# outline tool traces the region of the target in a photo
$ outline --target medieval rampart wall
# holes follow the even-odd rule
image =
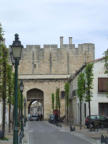
[[[37,88],[43,91],[44,95],[44,118],[47,119],[49,114],[52,112],[51,105],[51,94],[55,92],[57,87],[61,90],[59,92],[64,91],[64,85],[66,82],[70,74],[73,74],[77,70],[86,62],[94,60],[94,44],[91,43],[79,44],[77,49],[73,43],[72,45],[72,39],[70,36],[69,40],[69,44],[64,44],[63,41],[63,37],[60,37],[60,47],[59,49],[57,45],[44,45],[42,49],[39,45],[28,45],[24,48],[21,61],[20,60],[19,71],[19,79],[22,79],[24,83],[24,97],[28,98],[27,97],[27,92],[33,88]],[[65,99],[61,99],[61,115],[65,115]]]
[[[70,37],[69,40],[69,44],[63,44],[63,37],[60,37],[60,47],[59,49],[57,45],[44,45],[43,49],[42,47],[41,49],[40,45],[27,45],[25,49],[24,47],[21,63],[20,61],[20,74],[52,74],[50,75],[55,74],[72,74],[81,67],[83,63],[90,61],[94,59],[94,44],[90,43],[79,44],[77,49],[75,46],[75,44],[72,44],[72,41]]]

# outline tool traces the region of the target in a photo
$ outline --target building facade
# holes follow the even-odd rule
[[[19,79],[22,79],[24,83],[24,97],[26,98],[27,104],[27,108],[29,109],[32,102],[36,100],[42,103],[43,107],[43,115],[45,119],[47,119],[49,114],[52,112],[51,105],[51,94],[56,92],[56,88],[60,88],[60,90],[61,94],[64,90],[64,85],[65,83],[68,79],[70,75],[75,73],[84,63],[89,61],[94,60],[94,48],[95,50],[94,44],[91,43],[79,44],[77,48],[76,49],[75,44],[72,43],[72,37],[69,37],[69,44],[64,44],[63,41],[63,37],[60,37],[60,49],[56,44],[50,45],[44,45],[42,49],[39,45],[27,45],[23,50],[22,58],[20,62],[19,69]],[[65,113],[64,99],[62,97],[61,102],[61,115],[64,115]],[[27,112],[29,111],[28,109]]]
[[[93,68],[93,78],[94,76],[93,83],[93,89],[91,89],[92,96],[91,101],[91,115],[103,115],[108,116],[108,99],[107,95],[108,89],[108,75],[106,74],[105,73],[105,65],[104,67],[105,62],[104,58],[102,58],[97,60],[96,60],[92,63],[94,63]],[[81,67],[74,76],[71,76],[69,80],[70,84],[70,102],[71,106],[70,111],[70,121],[71,119],[74,124],[79,124],[80,120],[80,107],[79,100],[77,94],[77,89],[78,89],[77,85],[78,77],[80,73],[85,71],[85,69],[86,65],[85,65]],[[82,123],[84,124],[85,122],[85,118],[89,115],[88,104],[88,103],[83,100],[82,105]]]

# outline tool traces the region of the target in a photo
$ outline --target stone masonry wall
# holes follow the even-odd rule
[[[65,44],[61,43],[60,48],[57,47],[57,45],[44,45],[44,48],[40,48],[40,45],[27,45],[27,46],[23,51],[22,59],[20,62],[20,66],[19,73],[22,74],[60,74],[72,74],[81,67],[83,63],[90,61],[94,59],[94,44],[90,43],[80,44],[79,43],[78,48],[75,48],[75,45],[71,43],[67,44]],[[63,43],[63,40],[62,41]]]
[[[22,81],[24,82],[24,90],[23,94],[25,98],[27,96],[27,92],[31,89],[32,89],[36,88],[39,89],[44,92],[44,118],[47,119],[48,119],[49,114],[53,113],[52,112],[52,108],[51,103],[52,103],[51,98],[51,94],[54,93],[55,93],[56,89],[56,88],[60,88],[60,91],[63,91],[64,89],[64,82],[65,84],[66,80],[57,80],[59,81],[55,80],[26,80]],[[65,106],[64,106],[65,104],[64,99],[61,99],[61,115],[62,117],[65,113]],[[27,108],[27,114],[28,112],[28,106]],[[29,106],[29,101],[28,104]]]
[[[27,96],[27,91],[32,90],[30,89],[36,88],[42,90],[44,94],[44,118],[47,119],[49,114],[52,112],[51,107],[51,94],[56,92],[56,88],[60,88],[60,92],[64,90],[64,85],[68,78],[70,74],[73,74],[86,62],[94,60],[94,44],[91,43],[79,44],[77,49],[73,43],[72,45],[72,39],[70,36],[69,40],[69,44],[64,44],[63,41],[63,37],[60,37],[60,47],[59,49],[57,45],[46,45],[45,44],[43,48],[40,48],[40,45],[27,45],[27,46],[23,51],[22,58],[20,62],[19,69],[19,79],[23,79],[24,83],[24,93],[25,99]],[[61,115],[65,115],[65,99],[61,99]]]

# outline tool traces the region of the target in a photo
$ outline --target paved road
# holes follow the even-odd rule
[[[40,122],[32,121],[34,122],[28,122],[28,126],[29,138],[29,144],[91,144],[79,138],[71,135],[69,132],[63,131],[50,124],[46,122],[42,122],[38,121]]]

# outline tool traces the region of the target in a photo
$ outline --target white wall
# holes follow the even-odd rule
[[[106,94],[104,93],[99,93],[98,90],[98,78],[101,77],[108,77],[107,73],[106,75],[105,73],[104,62],[104,60],[102,60],[100,61],[95,63],[94,66],[93,70],[94,74],[93,86],[93,90],[92,91],[93,95],[91,105],[91,114],[99,114],[98,107],[98,103],[104,103],[108,102],[108,98]]]
[[[99,108],[98,103],[108,103],[108,98],[106,94],[104,93],[99,93],[98,90],[98,78],[101,77],[101,78],[104,77],[108,77],[107,73],[106,75],[105,73],[104,62],[104,60],[99,60],[101,61],[98,61],[94,63],[93,72],[94,75],[93,84],[92,94],[93,96],[91,100],[91,114],[94,115],[98,115],[99,113]],[[80,118],[80,114],[78,106],[79,101],[77,96],[73,98],[75,99],[74,100],[72,99],[73,110],[74,118],[74,122],[75,124],[79,124]],[[77,82],[79,74],[70,82],[70,98],[72,98],[72,91],[76,89],[77,89]],[[84,101],[83,102],[82,107],[82,123],[85,124],[84,106],[84,103],[86,103],[86,114],[88,117],[89,112],[88,105],[89,104]],[[84,69],[81,71],[84,72]]]

